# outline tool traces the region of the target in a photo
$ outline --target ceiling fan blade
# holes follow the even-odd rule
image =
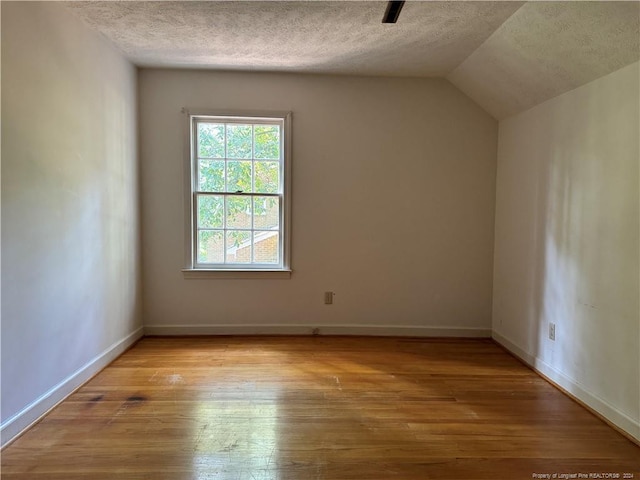
[[[396,23],[396,22],[405,2],[404,0],[400,1],[392,0],[388,2],[386,11],[382,21],[382,23]]]

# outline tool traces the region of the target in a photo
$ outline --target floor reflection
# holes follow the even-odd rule
[[[277,451],[278,389],[264,388],[248,383],[240,394],[238,399],[225,399],[230,392],[219,392],[222,399],[214,399],[198,402],[195,407],[194,415],[197,419],[192,434],[194,439],[193,450],[193,464],[194,478],[200,480],[208,479],[231,480],[245,479],[266,480],[276,480],[278,476],[276,458]]]

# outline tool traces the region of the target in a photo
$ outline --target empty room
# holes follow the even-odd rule
[[[121,1],[39,2],[1,1],[1,478],[9,480],[339,480],[640,478],[640,3],[635,1],[545,2],[477,1],[230,1]]]

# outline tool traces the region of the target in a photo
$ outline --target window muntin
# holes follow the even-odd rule
[[[285,228],[287,219],[285,191],[285,180],[287,155],[286,130],[288,117],[249,117],[190,115],[192,193],[191,224],[192,248],[191,261],[193,269],[232,270],[288,270]]]

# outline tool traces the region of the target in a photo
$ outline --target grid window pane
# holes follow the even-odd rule
[[[223,231],[209,230],[202,230],[198,232],[198,246],[197,244],[198,260],[199,263],[222,263],[224,260],[224,242]]]
[[[279,247],[279,233],[276,231],[254,231],[254,259],[255,263],[277,264],[279,261],[278,257]]]
[[[278,193],[279,189],[280,163],[271,161],[256,161],[254,164],[255,180],[254,178],[255,187],[254,191],[257,193]]]
[[[227,263],[251,263],[252,259],[252,255],[251,232],[249,231],[228,230],[226,233],[227,237],[227,243],[225,259]]]
[[[226,201],[227,206],[226,209],[226,228],[250,229],[252,226],[252,220],[251,197],[247,196],[227,196]]]
[[[227,158],[242,159],[252,159],[252,125],[241,125],[227,124],[227,136],[226,140],[227,152]]]
[[[221,269],[243,269],[260,268],[278,268],[286,257],[284,253],[283,220],[287,207],[283,197],[286,154],[282,143],[287,123],[282,119],[264,119],[260,117],[203,115],[191,117],[193,145],[190,159],[193,177],[193,188],[190,194],[195,195],[194,209],[191,220],[193,228],[192,246],[196,248],[193,257],[194,267]]]
[[[197,226],[200,228],[224,228],[224,197],[220,196],[204,195],[199,195],[197,199]]]
[[[227,192],[236,192],[240,191],[246,193],[252,192],[252,183],[251,179],[252,175],[252,161],[227,161],[227,174],[228,178],[227,187]]]
[[[276,125],[254,125],[254,142],[255,147],[254,159],[267,159],[280,160],[280,127]]]
[[[198,157],[215,158],[225,158],[225,124],[202,123],[198,123],[197,141],[198,145]]]
[[[254,228],[267,230],[272,229],[278,230],[279,226],[279,203],[280,201],[278,197],[264,197],[256,196],[254,199]]]
[[[221,160],[200,159],[198,162],[198,182],[200,191],[213,192],[220,192],[224,191],[225,183],[225,162]]]

